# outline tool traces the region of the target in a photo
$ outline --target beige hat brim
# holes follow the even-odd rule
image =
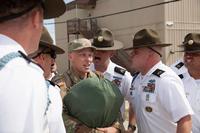
[[[62,15],[66,10],[66,5],[63,0],[45,0],[44,3],[44,9],[45,7],[44,12],[44,19],[48,19],[58,17]]]
[[[46,47],[52,50],[53,52],[54,50],[56,54],[63,54],[66,52],[64,50],[57,46],[53,44],[48,44],[48,42],[42,41],[40,41],[40,45],[39,43],[40,47]]]
[[[83,47],[79,47],[71,51],[67,51],[70,52],[76,51],[88,48],[91,48],[92,50],[96,50],[96,48],[92,46],[86,46],[88,47],[85,46],[81,46]]]
[[[124,50],[128,50],[140,48],[147,47],[152,47],[156,46],[165,47],[173,45],[171,44],[167,44],[161,43],[163,44],[149,44],[145,45],[135,46],[124,49]]]
[[[39,47],[38,50],[28,55],[29,58],[32,58],[36,56],[44,50],[44,49],[41,48],[44,47],[51,49],[53,51],[55,51],[55,54],[63,54],[66,52],[64,50],[52,44],[48,44],[48,43],[44,41],[40,41]]]
[[[104,51],[113,50],[118,50],[123,48],[123,46],[122,42],[115,40],[114,41],[114,46],[110,47],[105,47],[101,48],[93,46],[97,49],[95,50],[104,50],[102,51],[106,50]],[[93,39],[89,40],[93,43]]]

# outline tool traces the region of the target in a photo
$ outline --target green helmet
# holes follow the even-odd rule
[[[69,115],[75,118],[87,126],[91,128],[102,127],[107,127],[112,125],[113,123],[117,118],[119,116],[120,108],[123,102],[123,97],[120,91],[117,87],[117,86],[108,80],[103,78],[94,77],[83,80],[79,82],[79,83],[73,86],[70,90],[69,94],[64,97],[64,104],[66,107]]]

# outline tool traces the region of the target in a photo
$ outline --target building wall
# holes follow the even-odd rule
[[[176,45],[181,43],[185,34],[192,31],[199,32],[200,26],[199,28],[200,16],[200,0],[183,0],[181,1],[164,5],[161,5],[144,9],[127,13],[115,15],[97,19],[99,27],[106,27],[112,30],[114,34],[116,40],[123,42],[125,48],[131,46],[132,46],[132,38],[135,33],[139,30],[146,28],[152,28],[158,31],[161,37],[161,41],[176,44],[166,49],[165,48],[164,52],[163,60],[165,63],[170,64],[176,60],[176,59],[181,57],[181,53],[171,54],[174,51],[178,49]],[[134,9],[159,3],[170,0],[98,0],[95,9],[87,10],[72,10],[67,12],[60,18],[55,21],[65,21],[72,18],[76,16],[80,18],[86,18],[90,13],[92,17],[94,16],[98,16],[127,10]],[[63,48],[67,51],[67,31],[66,24],[59,24],[55,26],[56,32],[56,42],[60,43]],[[62,57],[57,60],[59,68],[61,72],[65,71],[67,67],[67,55],[63,55]],[[71,36],[70,40],[73,40],[75,36]],[[62,38],[66,38],[63,41]]]
[[[166,56],[167,54],[166,62],[167,64],[171,64],[176,60],[182,58],[183,53],[179,52],[173,53],[175,54],[170,54],[170,51],[177,51],[181,49],[177,46],[179,45],[183,42],[185,35],[191,32],[196,32],[200,33],[200,1],[198,0],[182,0],[182,1],[174,3],[175,4],[169,4],[165,6],[165,12],[166,30],[165,39],[166,41],[174,44],[174,45],[166,50]]]

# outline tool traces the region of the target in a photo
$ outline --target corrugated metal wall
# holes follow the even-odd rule
[[[191,32],[199,32],[200,34],[200,0],[183,0],[172,4],[169,4],[165,6],[165,25],[166,29],[165,36],[165,41],[168,42],[173,43],[174,45],[166,50],[166,62],[167,64],[171,64],[177,60],[177,59],[182,58],[182,54],[184,53],[176,52],[175,54],[171,54],[170,51],[176,51],[180,50],[180,48],[176,46],[181,44],[183,40],[185,35]]]

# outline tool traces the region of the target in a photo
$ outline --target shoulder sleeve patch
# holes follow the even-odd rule
[[[176,65],[174,66],[178,69],[180,69],[184,64],[185,63],[181,62]]]
[[[165,71],[158,69],[157,69],[151,74],[157,75],[155,76],[160,77],[160,75],[164,73]]]
[[[126,70],[122,68],[116,66],[114,69],[115,72],[120,74],[123,75],[125,74]]]

